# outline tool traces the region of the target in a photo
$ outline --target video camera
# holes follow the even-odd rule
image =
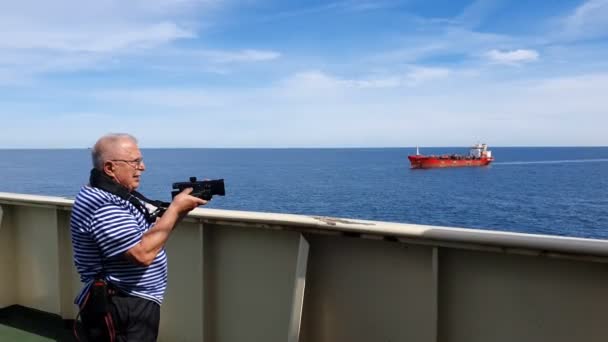
[[[208,201],[215,195],[225,196],[224,179],[211,180],[197,181],[197,177],[190,177],[188,182],[179,182],[173,183],[172,188],[174,189],[172,192],[172,198],[173,198],[182,191],[187,188],[193,188],[191,195],[202,199]]]

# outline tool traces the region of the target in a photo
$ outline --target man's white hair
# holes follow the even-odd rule
[[[92,159],[93,167],[99,170],[103,170],[103,165],[106,160],[106,156],[107,152],[109,146],[113,146],[120,142],[125,140],[129,140],[137,144],[137,139],[133,136],[129,134],[125,133],[111,133],[103,136],[96,142],[92,149],[91,155]]]

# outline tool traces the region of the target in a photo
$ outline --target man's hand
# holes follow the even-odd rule
[[[175,197],[168,208],[173,208],[179,216],[186,214],[197,207],[201,205],[207,204],[207,201],[191,195],[193,188],[186,188],[181,192],[177,195]]]

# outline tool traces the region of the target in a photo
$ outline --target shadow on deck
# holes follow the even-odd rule
[[[24,341],[31,342],[61,341],[70,342],[76,341],[72,334],[72,327],[73,321],[69,320],[64,320],[58,315],[48,313],[18,305],[14,305],[0,309],[0,341],[11,341],[20,342]]]

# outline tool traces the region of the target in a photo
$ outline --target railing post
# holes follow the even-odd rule
[[[308,241],[300,234],[299,244],[294,281],[293,296],[292,309],[288,335],[288,342],[298,342],[299,340],[300,330],[302,318],[302,312],[306,279],[306,275],[308,259],[309,245]]]
[[[18,261],[16,257],[14,231],[13,225],[11,224],[13,207],[6,205],[0,205],[0,291],[0,308],[16,304],[17,300],[17,291],[18,287],[15,281],[18,267]]]

